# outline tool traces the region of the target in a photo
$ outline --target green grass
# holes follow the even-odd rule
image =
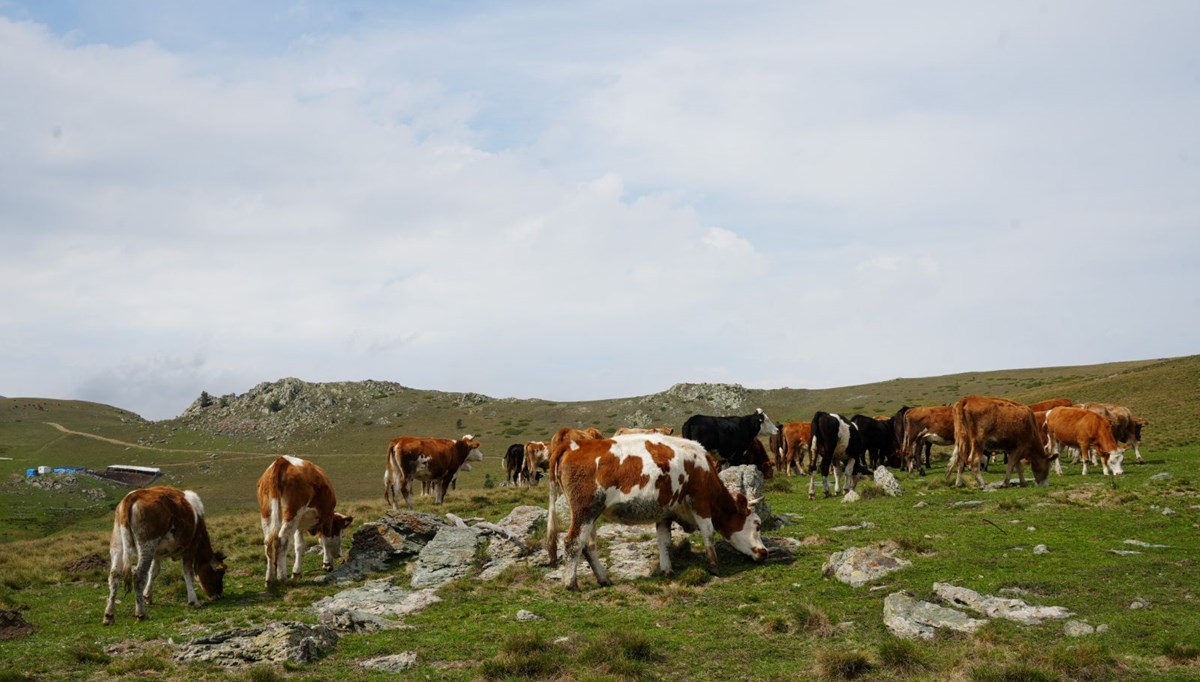
[[[778,420],[809,417],[816,407],[837,410],[856,405],[884,414],[909,395],[931,404],[955,398],[949,391],[999,394],[1027,400],[1057,395],[1124,402],[1150,420],[1143,451],[1149,463],[1114,481],[1070,466],[1047,487],[983,491],[946,486],[937,468],[927,476],[897,474],[906,495],[870,497],[850,506],[835,499],[808,501],[805,479],[777,479],[767,487],[771,508],[798,521],[774,533],[806,541],[792,561],[762,564],[723,557],[718,577],[709,577],[700,554],[674,557],[678,573],[598,587],[585,565],[580,572],[582,593],[568,593],[541,568],[518,566],[489,583],[470,577],[441,590],[442,602],[405,620],[412,629],[344,636],[332,656],[308,666],[259,666],[237,672],[171,662],[169,644],[220,630],[286,619],[315,621],[308,604],[339,589],[318,584],[319,556],[307,555],[302,582],[268,593],[262,589],[264,564],[253,483],[277,451],[307,455],[326,468],[338,488],[341,510],[365,521],[382,514],[382,454],[388,439],[405,432],[453,436],[457,420],[483,435],[487,455],[436,510],[429,498],[414,498],[418,509],[498,520],[519,504],[545,505],[546,488],[482,488],[488,474],[498,480],[505,428],[524,428],[533,438],[594,415],[625,415],[639,408],[637,400],[555,404],[542,401],[496,401],[469,412],[441,394],[410,389],[370,397],[379,408],[339,422],[335,433],[302,433],[287,443],[202,434],[177,421],[149,423],[114,408],[86,403],[25,399],[0,400],[0,456],[0,519],[0,603],[21,612],[39,630],[27,637],[0,643],[0,679],[390,679],[358,668],[358,660],[413,649],[419,656],[413,679],[733,679],[1188,680],[1200,678],[1200,475],[1200,418],[1195,409],[1200,363],[1195,357],[1082,368],[1054,368],[894,381],[847,389],[751,391],[751,400]],[[178,562],[165,564],[147,622],[134,621],[130,596],[122,595],[114,627],[99,625],[107,591],[105,566],[69,573],[67,565],[91,553],[106,557],[112,507],[125,491],[95,481],[59,491],[34,491],[16,474],[35,464],[106,465],[112,463],[152,464],[168,471],[167,482],[199,490],[207,503],[214,543],[230,557],[225,598],[192,610],[185,605]],[[929,599],[938,580],[993,594],[1012,587],[1030,603],[1062,605],[1106,632],[1067,641],[1059,621],[1030,626],[994,621],[973,636],[943,635],[931,642],[896,640],[882,624],[882,599],[898,589]],[[886,589],[852,588],[821,576],[821,565],[834,550],[891,539],[913,565],[876,582]],[[59,433],[45,423],[170,450],[148,450]],[[688,406],[663,405],[662,423],[681,424]],[[513,618],[522,608],[547,620],[521,624]],[[828,529],[865,521],[875,527],[843,533]],[[1127,538],[1168,547],[1144,548],[1123,544]],[[1035,544],[1047,544],[1049,554],[1033,555]],[[1172,478],[1150,482],[1150,475],[1166,471]],[[1004,477],[998,469],[984,475],[989,482]],[[1136,597],[1149,606],[1128,609]],[[1121,557],[1109,550],[1141,551]]]

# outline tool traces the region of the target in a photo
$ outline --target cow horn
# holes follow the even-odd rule
[[[764,498],[765,497],[757,497],[759,498],[755,498],[748,501],[748,505],[752,507],[760,503]]]

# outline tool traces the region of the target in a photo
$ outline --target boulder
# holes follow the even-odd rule
[[[438,587],[446,583],[469,574],[475,561],[476,553],[485,541],[483,532],[471,527],[448,527],[440,530],[434,538],[420,550],[412,572],[411,585],[416,588]]]
[[[822,572],[825,577],[833,576],[840,581],[856,587],[887,574],[911,565],[909,561],[893,556],[899,547],[893,542],[887,542],[879,545],[864,548],[852,547],[840,552],[833,552],[822,568]]]
[[[358,581],[373,573],[380,572],[397,563],[415,556],[437,535],[438,531],[450,525],[447,521],[436,515],[407,511],[388,513],[377,521],[365,523],[354,532],[346,561],[325,576],[325,582],[339,584]]]
[[[317,601],[312,607],[318,614],[320,621],[339,631],[364,632],[400,628],[403,624],[393,619],[418,612],[441,600],[431,589],[421,590],[411,590],[395,585],[393,577],[368,581],[359,587],[344,591]]]
[[[881,465],[874,471],[873,476],[875,485],[880,488],[889,496],[900,496],[904,494],[903,488],[895,477],[886,467]]]
[[[1072,615],[1070,611],[1062,607],[1054,606],[1033,606],[1019,599],[982,595],[972,590],[944,583],[934,583],[933,588],[935,595],[941,600],[952,606],[964,607],[991,618],[1001,618],[1028,625],[1035,625],[1046,619],[1063,619]]]
[[[887,596],[884,601],[883,613],[885,624],[893,634],[901,638],[910,639],[918,638],[932,640],[938,627],[970,634],[985,624],[987,620],[975,619],[960,611],[917,599],[906,592],[897,592]]]
[[[754,465],[743,465],[725,468],[718,474],[721,480],[732,493],[742,493],[750,500],[759,499],[760,501],[753,507],[753,511],[758,514],[762,522],[762,530],[772,530],[785,526],[785,521],[775,515],[765,501],[765,482],[762,472]]]
[[[239,667],[261,663],[278,663],[289,662],[303,664],[311,663],[334,651],[339,637],[333,629],[323,625],[314,625],[290,621],[280,621],[257,627],[238,628],[195,639],[181,646],[174,659],[179,662],[208,662],[223,667]]]
[[[372,671],[396,673],[408,670],[417,666],[417,651],[408,651],[397,654],[382,656],[364,660],[359,662],[359,667]]]

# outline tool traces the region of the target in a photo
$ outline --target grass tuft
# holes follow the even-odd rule
[[[480,668],[480,674],[485,679],[534,678],[550,677],[560,671],[562,657],[552,652],[552,645],[540,633],[519,633],[510,637],[505,643],[500,654],[495,658],[484,662]]]
[[[970,679],[974,682],[1056,682],[1061,678],[1055,672],[1024,664],[1017,664],[1000,668],[975,668],[971,670]]]
[[[817,656],[817,662],[820,673],[823,678],[836,680],[841,679],[846,680],[855,679],[870,671],[872,666],[868,658],[860,651],[845,651],[838,649],[827,649],[819,652]]]
[[[643,634],[635,632],[613,631],[590,643],[580,655],[580,661],[592,669],[602,670],[614,678],[627,679],[641,679],[648,676],[651,665],[663,662],[666,658],[659,652],[661,647]]]
[[[75,662],[87,664],[96,664],[105,665],[111,662],[112,658],[97,645],[93,643],[91,644],[77,644],[70,648],[69,654]]]
[[[702,585],[707,583],[713,578],[706,568],[698,566],[691,566],[679,573],[676,581],[681,585],[693,587]]]
[[[265,664],[261,664],[251,668],[248,672],[247,677],[250,682],[279,682],[285,679],[284,675],[276,671],[272,666]]]
[[[1163,645],[1162,651],[1165,656],[1175,663],[1188,663],[1195,659],[1200,658],[1200,646],[1176,642],[1172,642]]]
[[[158,653],[141,652],[115,660],[108,665],[106,671],[109,675],[118,676],[134,673],[157,672],[167,671],[168,665],[166,658]]]
[[[913,672],[927,669],[929,665],[914,642],[889,635],[880,643],[877,650],[878,656],[882,666],[899,672]]]
[[[810,604],[805,603],[797,606],[793,612],[793,620],[798,631],[818,636],[825,637],[832,635],[835,629],[828,615],[822,610]]]

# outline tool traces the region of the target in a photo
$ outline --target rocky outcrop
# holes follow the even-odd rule
[[[1046,619],[1063,619],[1072,615],[1070,611],[1062,607],[1054,606],[1047,607],[1033,606],[1019,599],[982,595],[972,590],[944,583],[934,583],[933,590],[937,598],[949,605],[969,609],[990,618],[1000,618],[1028,625],[1035,625]]]
[[[470,527],[449,527],[441,529],[433,539],[422,548],[413,567],[411,585],[416,588],[436,587],[456,579],[466,576],[470,572],[477,553],[485,541],[484,532]]]
[[[988,621],[972,618],[960,611],[917,599],[907,592],[896,592],[885,597],[883,610],[884,622],[891,632],[900,638],[911,639],[917,638],[931,640],[939,628],[949,629],[957,632],[972,633]]]
[[[287,621],[281,621],[259,627],[236,628],[193,640],[181,646],[175,658],[178,662],[207,662],[228,668],[233,668],[260,663],[311,663],[325,656],[335,648],[339,637],[333,629],[326,626]]]
[[[341,584],[360,580],[371,574],[383,571],[397,563],[414,557],[443,529],[452,525],[440,516],[417,512],[390,512],[377,521],[365,523],[354,532],[346,561],[325,576],[325,582]]]
[[[727,415],[745,408],[749,393],[747,389],[738,384],[702,383],[679,383],[664,392],[643,398],[642,403],[660,403],[666,400],[674,402],[707,404],[697,407],[712,408],[717,415]]]
[[[321,622],[339,631],[348,632],[360,632],[399,628],[403,624],[396,619],[418,612],[441,600],[432,589],[412,590],[396,585],[393,577],[366,581],[361,587],[344,591],[322,599],[315,603],[312,608],[316,611]]]

